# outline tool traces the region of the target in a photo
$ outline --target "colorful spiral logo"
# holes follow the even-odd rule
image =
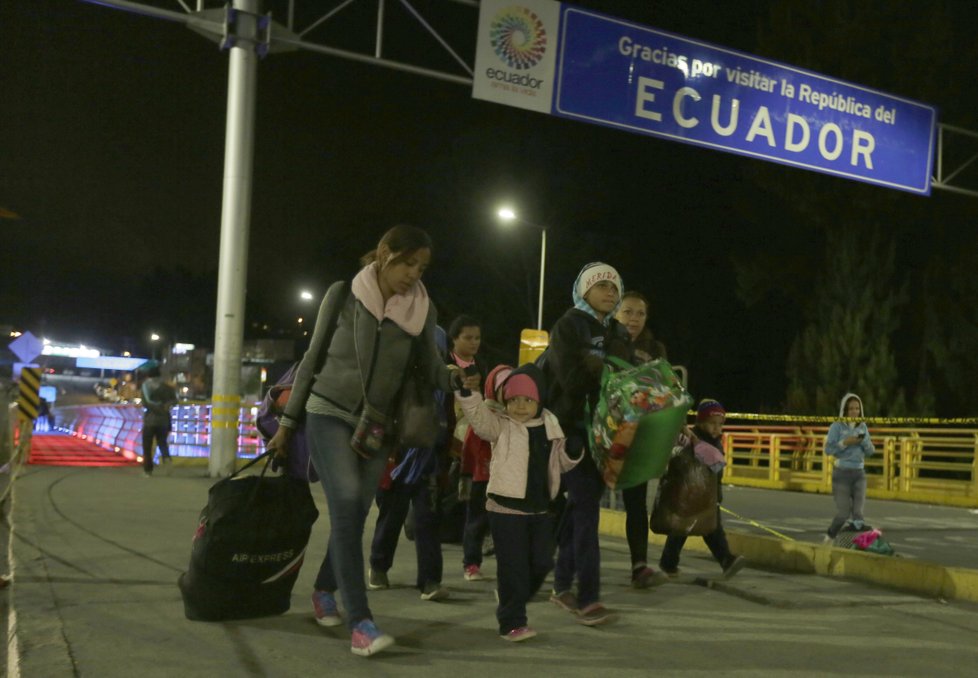
[[[501,10],[494,18],[490,26],[490,42],[497,56],[510,67],[519,70],[525,70],[534,66],[543,58],[547,44],[547,34],[539,17],[532,11],[524,7],[513,6]]]

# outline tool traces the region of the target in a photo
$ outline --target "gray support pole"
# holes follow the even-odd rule
[[[210,477],[223,477],[233,472],[237,453],[240,404],[241,358],[242,350],[253,166],[254,130],[258,56],[255,51],[256,23],[260,0],[234,0],[233,8],[250,14],[240,14],[237,34],[240,40],[230,48],[226,126],[226,140],[218,282],[209,471]]]
[[[545,262],[546,260],[546,228],[542,228],[541,243],[540,275],[539,292],[537,328],[542,331],[542,319],[544,299]]]

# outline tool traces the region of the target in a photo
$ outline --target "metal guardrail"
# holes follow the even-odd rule
[[[868,497],[960,506],[978,506],[978,429],[947,426],[935,426],[926,428],[883,426],[869,428],[877,453],[866,460]],[[831,493],[831,477],[834,459],[824,454],[824,440],[829,426],[758,425],[729,423],[725,426],[724,447],[728,461],[723,481],[735,485],[825,493]]]
[[[925,427],[883,425],[870,427],[870,431],[877,453],[867,460],[867,493],[870,497],[960,506],[978,506],[978,428],[930,425]],[[725,426],[723,441],[728,463],[724,472],[724,482],[735,485],[825,493],[830,493],[833,458],[825,455],[823,448],[828,426],[805,423],[792,424],[781,419],[778,424],[738,423],[737,415],[732,415]],[[142,457],[142,410],[136,405],[94,405],[56,408],[56,427],[133,459]],[[178,404],[172,411],[173,429],[169,438],[171,455],[184,458],[205,458],[209,455],[211,407],[209,403]],[[240,407],[238,431],[238,457],[250,458],[264,451],[264,444],[254,425],[257,403]]]
[[[135,460],[142,460],[142,407],[135,405],[87,405],[56,408],[56,428]],[[210,403],[177,404],[171,411],[173,427],[168,439],[170,454],[175,457],[188,458],[205,458],[209,457],[211,409]],[[251,458],[264,451],[263,442],[254,425],[257,408],[257,404],[242,406],[239,412],[237,457]]]

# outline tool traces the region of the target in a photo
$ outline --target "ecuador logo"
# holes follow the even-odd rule
[[[546,50],[548,38],[540,18],[532,11],[523,7],[512,6],[501,10],[493,19],[489,31],[491,45],[497,56],[511,68],[521,70],[532,68],[542,59]]]

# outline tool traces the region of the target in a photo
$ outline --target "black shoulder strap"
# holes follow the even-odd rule
[[[339,317],[345,305],[348,294],[349,283],[345,280],[340,282],[341,287],[339,291],[341,298],[339,302],[333,306],[330,314],[327,319],[327,333],[322,348],[321,353],[317,358],[314,374],[318,373],[324,365],[327,353],[339,321]]]

